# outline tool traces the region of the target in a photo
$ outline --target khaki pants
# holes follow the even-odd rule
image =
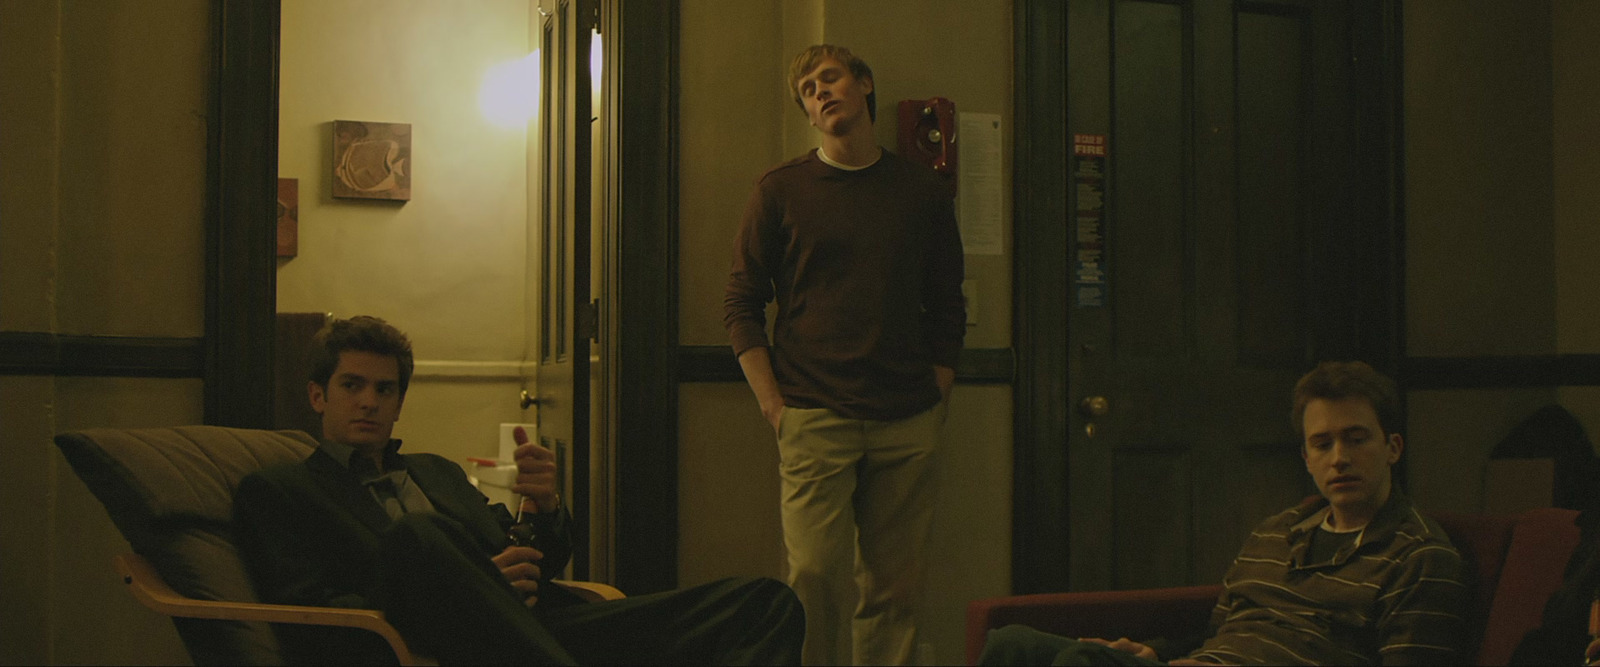
[[[934,461],[948,404],[942,403],[923,413],[900,421],[845,419],[826,409],[785,408],[780,416],[778,434],[782,483],[782,521],[789,568],[788,581],[805,607],[807,629],[802,659],[805,664],[848,664],[840,645],[848,612],[843,606],[851,594],[852,574],[859,598],[851,625],[854,664],[909,664],[917,644],[915,611],[924,573],[923,552],[931,524],[934,504]]]

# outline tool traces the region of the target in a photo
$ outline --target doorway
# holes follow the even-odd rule
[[[1218,582],[1250,526],[1311,492],[1287,416],[1292,382],[1317,360],[1361,358],[1393,374],[1398,356],[1398,222],[1393,199],[1395,128],[1392,4],[1381,2],[1189,2],[1085,0],[1055,7],[1019,8],[1020,125],[1044,128],[1062,122],[1045,147],[1018,156],[1035,183],[1019,186],[1019,250],[1019,281],[1043,281],[1059,288],[1058,297],[1019,305],[1019,366],[1014,573],[1017,592],[1135,588]],[[1038,196],[1023,188],[1055,188],[1066,196]]]
[[[590,414],[606,423],[611,450],[596,460],[612,468],[599,482],[616,500],[607,514],[615,527],[600,534],[621,536],[601,549],[615,557],[609,571],[593,573],[638,594],[673,587],[677,560],[670,527],[675,526],[675,445],[661,442],[660,433],[674,433],[676,418],[670,360],[676,342],[669,327],[621,327],[620,311],[658,317],[675,311],[670,239],[675,237],[670,191],[670,71],[675,33],[661,30],[676,13],[676,3],[648,3],[622,11],[622,3],[606,1],[590,17],[619,37],[606,43],[607,72],[602,85],[614,94],[600,113],[615,127],[630,126],[604,143],[607,186],[600,196],[606,214],[593,251],[608,261],[594,263],[610,284],[594,291],[600,300],[590,321],[600,340],[595,351],[618,361],[591,367],[610,404]],[[218,78],[213,145],[219,147],[211,165],[217,237],[211,240],[216,266],[208,292],[207,372],[207,422],[264,429],[272,425],[273,319],[277,308],[274,207],[278,134],[278,67],[280,52],[280,4],[274,1],[216,0]],[[619,156],[638,169],[623,173]],[[533,16],[541,3],[529,1]]]

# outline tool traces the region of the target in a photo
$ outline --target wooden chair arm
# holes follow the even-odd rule
[[[145,558],[135,553],[125,553],[114,557],[114,567],[136,599],[156,612],[175,617],[352,627],[376,633],[387,640],[401,665],[430,664],[428,660],[412,654],[405,642],[391,625],[387,623],[382,612],[373,610],[202,600],[189,598],[173,590]]]
[[[171,588],[146,558],[134,553],[125,553],[114,557],[114,568],[137,600],[155,612],[174,617],[352,627],[374,632],[387,640],[401,665],[437,664],[426,657],[414,655],[396,629],[387,622],[383,612],[374,610],[203,600],[186,597]],[[557,580],[556,583],[571,590],[589,602],[623,599],[627,597],[618,589],[605,583]]]

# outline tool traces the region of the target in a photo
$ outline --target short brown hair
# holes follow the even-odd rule
[[[1398,387],[1394,381],[1362,361],[1335,362],[1331,361],[1322,363],[1299,379],[1295,387],[1292,420],[1296,432],[1304,436],[1304,415],[1307,404],[1313,399],[1336,400],[1351,398],[1365,398],[1372,407],[1385,434],[1394,433],[1399,421],[1399,404]]]
[[[414,360],[410,341],[404,333],[380,318],[369,316],[357,316],[347,319],[334,319],[315,334],[309,354],[311,381],[326,389],[343,351],[353,350],[394,357],[398,363],[400,396],[404,398],[414,369]]]
[[[818,66],[823,59],[833,59],[844,65],[855,79],[874,80],[871,68],[860,58],[844,47],[828,44],[817,44],[806,48],[793,59],[790,67],[788,83],[790,92],[798,106],[804,111],[804,103],[798,89],[799,81]],[[875,87],[874,91],[867,94],[866,99],[870,120],[876,122]]]

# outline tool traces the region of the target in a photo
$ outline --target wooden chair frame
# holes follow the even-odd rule
[[[413,653],[396,629],[387,622],[382,612],[374,610],[203,600],[189,598],[173,590],[146,558],[131,552],[114,557],[114,567],[134,597],[147,607],[159,613],[173,617],[352,627],[376,633],[388,642],[400,665],[437,665],[436,660]],[[560,581],[556,583],[574,591],[591,602],[625,598],[621,591],[609,585],[591,582]]]

